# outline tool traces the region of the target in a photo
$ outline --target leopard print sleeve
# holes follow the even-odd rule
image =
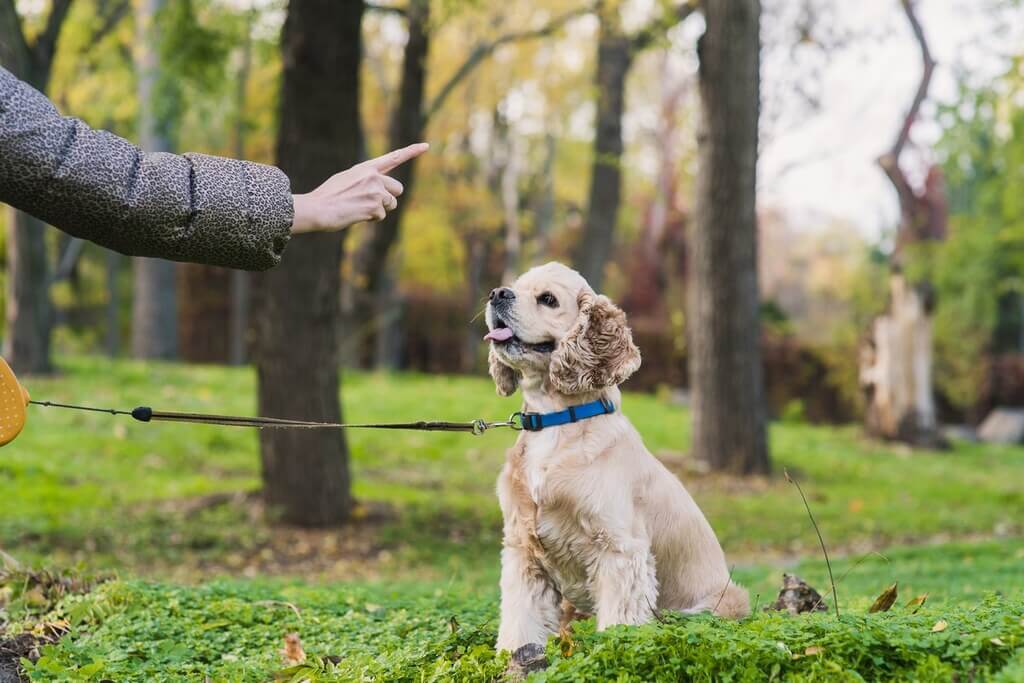
[[[264,270],[278,264],[291,232],[293,208],[289,179],[277,167],[199,154],[146,153],[125,140],[106,131],[94,130],[78,119],[61,116],[45,96],[0,67],[0,199],[73,235],[129,255],[155,257],[251,270]]]

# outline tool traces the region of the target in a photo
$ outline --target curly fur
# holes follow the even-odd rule
[[[621,384],[640,368],[642,356],[633,341],[624,312],[613,304],[605,295],[596,296],[584,290],[578,296],[579,316],[574,326],[562,340],[552,357],[549,372],[552,386],[564,394],[581,394]]]
[[[496,391],[499,396],[506,397],[513,395],[517,390],[519,383],[519,376],[517,371],[502,362],[498,357],[493,346],[488,353],[489,372],[496,385]]]

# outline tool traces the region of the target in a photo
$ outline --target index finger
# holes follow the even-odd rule
[[[386,173],[420,155],[429,149],[429,143],[416,143],[370,160],[365,163],[372,166],[382,173]]]

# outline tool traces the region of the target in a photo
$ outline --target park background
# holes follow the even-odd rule
[[[740,625],[668,616],[654,626],[595,634],[589,621],[549,643],[549,679],[816,678],[949,680],[952,675],[1024,679],[1024,279],[1024,10],[1015,1],[871,0],[851,6],[819,0],[591,1],[389,0],[0,0],[0,61],[71,114],[158,151],[198,151],[278,164],[301,192],[362,159],[425,139],[431,152],[394,172],[407,190],[389,219],[334,235],[294,238],[280,267],[264,275],[121,256],[70,237],[12,210],[3,213],[4,354],[35,398],[65,402],[333,421],[501,419],[518,408],[487,380],[481,311],[488,291],[530,266],[555,259],[574,265],[627,311],[644,366],[626,385],[625,409],[654,453],[679,476],[706,512],[759,613]],[[159,424],[31,407],[26,431],[0,454],[0,674],[44,680],[347,680],[494,679],[508,659],[494,653],[501,518],[492,489],[512,433],[276,432]],[[791,619],[759,612],[776,597],[784,571],[797,573],[824,594],[830,612]],[[833,559],[839,606],[807,511],[787,473],[801,484]],[[889,612],[866,614],[876,597],[895,583],[901,596]]]

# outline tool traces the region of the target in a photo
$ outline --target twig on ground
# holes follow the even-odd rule
[[[728,589],[732,583],[732,578],[735,567],[733,564],[730,568],[726,584],[721,594],[712,611],[713,615],[716,612],[722,601]]]
[[[833,575],[831,565],[826,546],[818,525],[813,515],[806,497],[800,485],[795,479],[790,476],[788,470],[784,470],[784,474],[787,481],[795,485],[800,495],[813,527],[817,535],[825,560],[828,572],[832,590],[835,610],[837,619],[840,618],[836,585]]]

